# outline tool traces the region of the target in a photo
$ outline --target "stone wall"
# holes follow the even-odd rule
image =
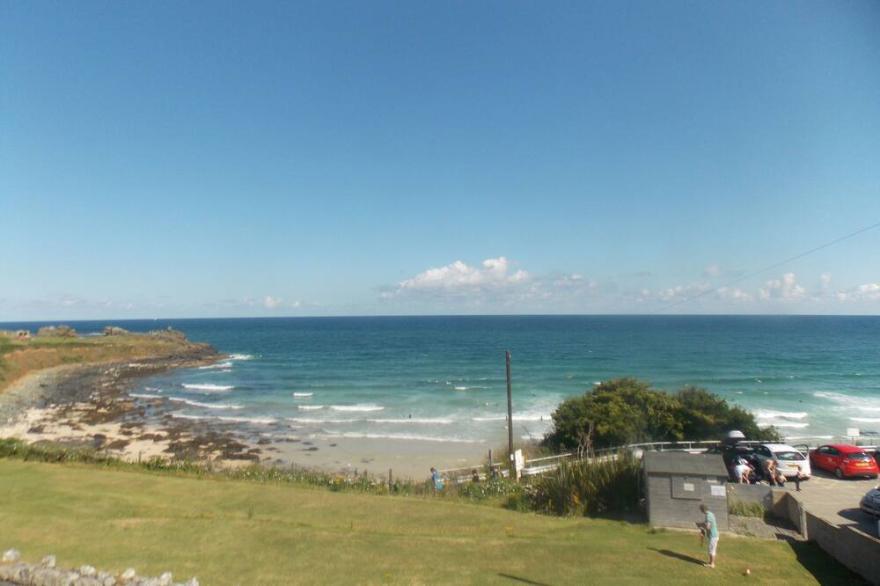
[[[172,573],[167,572],[158,577],[141,577],[131,568],[117,575],[107,572],[102,572],[91,566],[82,566],[77,569],[56,568],[55,556],[47,556],[38,564],[31,564],[21,561],[20,554],[15,550],[7,550],[0,560],[0,583],[6,581],[23,586],[200,586],[198,581],[195,577],[184,583],[174,583]]]

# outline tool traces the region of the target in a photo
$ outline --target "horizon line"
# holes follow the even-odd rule
[[[0,321],[0,325],[7,324],[43,324],[54,323],[60,325],[64,323],[107,322],[199,321],[218,320],[264,320],[351,319],[414,318],[515,318],[564,317],[650,317],[654,318],[701,317],[765,317],[769,318],[788,317],[804,317],[855,318],[880,317],[880,314],[849,314],[745,313],[661,313],[578,313],[468,314],[362,314],[340,315],[307,315],[249,316],[164,317],[79,318],[65,319],[32,319]]]

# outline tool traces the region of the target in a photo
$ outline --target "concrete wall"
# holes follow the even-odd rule
[[[766,485],[727,484],[728,501],[732,504],[737,501],[745,503],[757,503],[762,505],[765,511],[772,511],[773,507],[773,492],[770,486]]]
[[[688,477],[688,481],[693,484],[695,489],[692,498],[674,498],[672,494],[682,494],[679,490],[673,491],[674,483],[672,475],[650,475],[647,481],[648,517],[651,525],[657,527],[675,527],[696,529],[696,523],[704,521],[704,517],[699,508],[700,503],[705,503],[714,514],[720,530],[728,530],[727,497],[712,496],[711,491],[712,484],[704,478]]]
[[[774,516],[789,520],[799,532],[804,539],[808,538],[806,531],[805,511],[803,506],[797,498],[791,494],[780,490],[773,490],[774,502],[771,512]]]
[[[873,584],[880,584],[880,540],[849,527],[838,527],[806,511],[805,516],[807,534],[810,540],[814,541],[824,550],[844,565]]]

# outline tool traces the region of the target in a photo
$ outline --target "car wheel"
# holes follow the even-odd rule
[[[842,479],[843,477],[843,473],[841,469],[840,468],[836,468],[834,472],[835,476],[839,479]]]

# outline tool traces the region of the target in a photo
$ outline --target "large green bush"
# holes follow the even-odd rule
[[[554,427],[545,437],[544,444],[555,449],[598,449],[642,442],[720,439],[726,431],[741,430],[749,439],[776,440],[779,434],[772,428],[760,428],[752,414],[701,388],[686,387],[674,394],[654,389],[646,382],[631,378],[620,378],[603,382],[583,395],[570,398],[561,403],[552,416]]]

